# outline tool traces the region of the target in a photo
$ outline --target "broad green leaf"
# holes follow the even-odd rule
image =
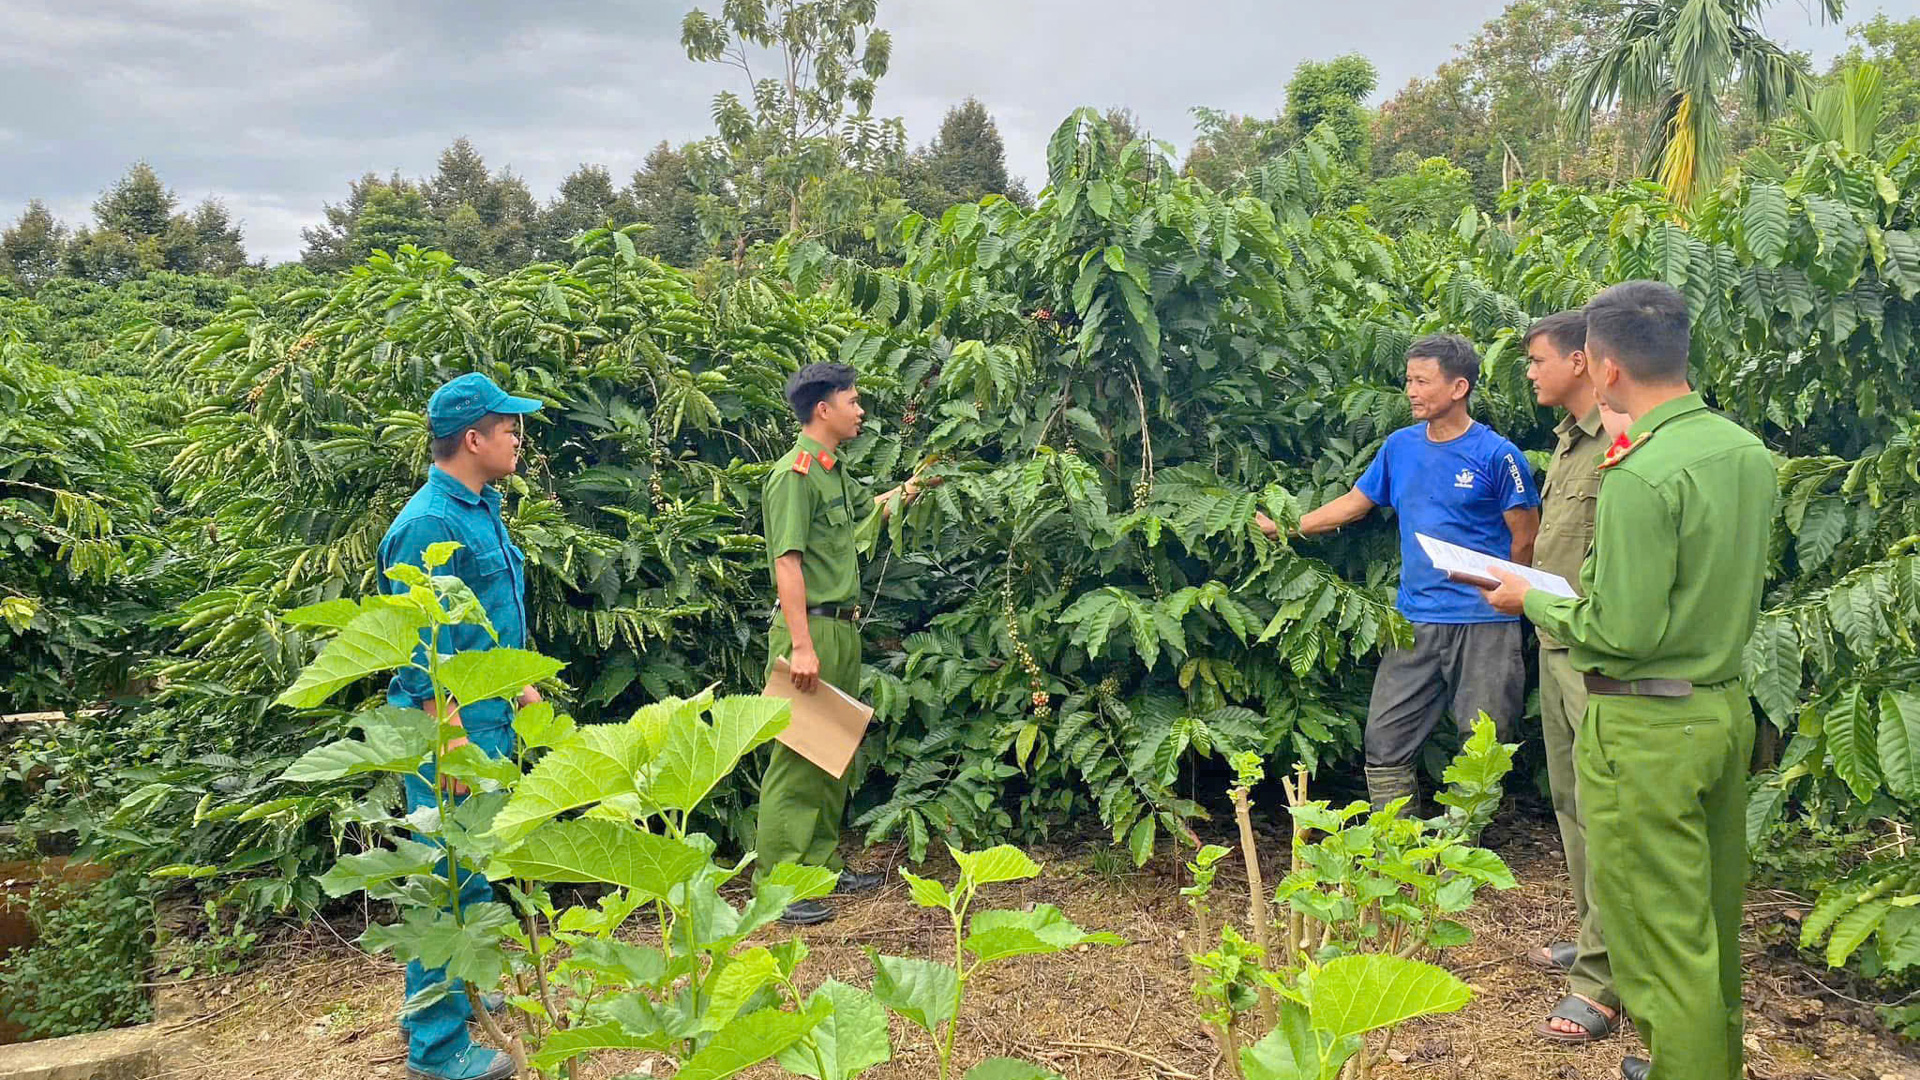
[[[1880,779],[1877,758],[1879,718],[1874,701],[1856,684],[1842,691],[1823,718],[1828,750],[1833,759],[1834,771],[1859,800],[1865,801],[1870,798]]]
[[[441,856],[441,850],[435,846],[397,838],[394,849],[379,849],[359,854],[343,856],[317,881],[328,896],[336,897],[367,889],[374,885],[397,878],[432,873]]]
[[[363,609],[322,650],[315,660],[302,670],[292,686],[277,697],[276,703],[296,708],[309,708],[320,704],[339,689],[368,676],[408,665],[420,640],[419,633],[427,624],[420,615],[388,605]]]
[[[445,565],[463,545],[456,541],[440,541],[428,545],[423,553],[423,562],[426,569],[431,571]]]
[[[752,1000],[754,996],[779,976],[778,966],[771,952],[764,947],[754,947],[732,956],[713,978],[708,992],[707,1009],[700,1025],[704,1031],[717,1031],[732,1021]]]
[[[513,722],[514,732],[521,744],[528,749],[550,747],[566,740],[577,728],[570,716],[557,715],[551,702],[543,700],[517,709]]]
[[[1837,920],[1829,937],[1825,957],[1830,967],[1842,967],[1852,955],[1868,938],[1892,909],[1892,901],[1885,899],[1876,899],[1855,907]]]
[[[399,924],[371,926],[359,939],[361,946],[373,953],[392,951],[400,961],[417,960],[430,969],[445,967],[448,978],[468,981],[488,992],[506,978],[510,964],[503,945],[507,932],[517,924],[511,909],[505,903],[485,902],[464,906],[458,919],[449,911],[436,908],[410,908]]]
[[[440,725],[421,710],[381,706],[356,718],[364,738],[339,740],[310,749],[281,774],[280,780],[298,783],[328,781],[373,772],[415,774],[434,748]]]
[[[666,955],[657,947],[637,945],[606,938],[588,936],[569,940],[570,954],[562,964],[569,969],[586,968],[618,977],[635,986],[652,987],[664,981],[671,973]]]
[[[934,879],[920,877],[904,870],[900,870],[901,877],[908,882],[912,899],[918,906],[951,910],[953,903],[953,897],[944,884]]]
[[[458,702],[469,703],[493,699],[511,699],[517,697],[524,689],[554,676],[566,664],[528,650],[509,648],[463,651],[438,664],[438,677],[450,695]]]
[[[1469,987],[1449,972],[1436,966],[1389,955],[1373,954],[1335,958],[1315,974],[1307,995],[1314,1028],[1337,1039],[1395,1025],[1415,1017],[1457,1011],[1472,999]]]
[[[1785,803],[1787,794],[1785,789],[1778,781],[1777,774],[1770,773],[1763,777],[1750,794],[1746,810],[1746,840],[1750,850],[1758,847]]]
[[[349,599],[339,598],[290,610],[281,616],[282,621],[290,625],[318,627],[343,628],[362,612],[359,603]]]
[[[636,790],[636,775],[651,755],[642,726],[631,723],[612,725],[588,725],[553,747],[516,786],[512,798],[495,821],[495,829],[508,837],[523,834],[530,826],[558,814]]]
[[[965,878],[976,886],[1034,878],[1040,873],[1041,867],[1019,848],[1009,845],[1000,845],[980,852],[964,852],[949,845],[949,851]]]
[[[1241,1050],[1240,1061],[1247,1080],[1329,1080],[1363,1044],[1361,1036],[1349,1036],[1337,1041],[1314,1029],[1306,1009],[1296,1002],[1281,1002],[1279,1018],[1275,1028],[1255,1044]]]
[[[868,949],[875,971],[872,989],[873,996],[889,1009],[931,1033],[941,1024],[953,1019],[957,1004],[958,976],[952,967],[922,959],[884,956]]]
[[[658,1035],[633,1035],[620,1023],[608,1022],[585,1027],[578,1026],[549,1033],[541,1043],[539,1052],[529,1055],[529,1065],[546,1072],[552,1072],[575,1059],[609,1051],[628,1050],[664,1051],[672,1045],[672,1039]]]
[[[731,771],[744,755],[773,738],[788,725],[790,705],[785,699],[740,695],[718,699],[711,704],[711,724],[694,716],[672,722],[652,766],[646,792],[659,807],[692,812]]]
[[[486,781],[498,788],[510,788],[520,777],[520,767],[513,759],[491,756],[475,744],[468,743],[446,751],[440,756],[437,767],[440,773],[478,788],[478,781]]]
[[[981,1062],[966,1073],[963,1080],[1063,1080],[1060,1074],[1026,1061],[1010,1058],[993,1058]]]
[[[651,899],[666,900],[672,888],[693,878],[707,861],[706,852],[686,842],[613,822],[587,818],[543,824],[498,860],[512,876],[555,882],[601,882],[632,890]]]
[[[805,1013],[789,1013],[774,1009],[765,1009],[737,1019],[717,1033],[709,1043],[685,1062],[674,1075],[675,1080],[723,1080],[775,1055],[796,1043],[824,1020],[831,1007],[824,1001],[811,1006]]]
[[[1013,956],[1051,954],[1083,944],[1124,945],[1124,940],[1110,933],[1087,933],[1070,921],[1052,904],[1038,904],[1031,911],[993,910],[979,912],[970,919],[970,935],[962,942],[962,948],[984,964]]]
[[[1920,694],[1907,690],[1891,690],[1882,692],[1880,704],[1880,722],[1877,744],[1880,771],[1888,789],[1899,799],[1910,801],[1920,800]]]
[[[886,1062],[892,1055],[886,1011],[871,994],[836,980],[828,979],[807,1000],[809,1011],[824,1001],[832,1010],[811,1033],[811,1048],[803,1041],[787,1048],[779,1053],[779,1064],[790,1072],[819,1080],[851,1080],[873,1066]]]
[[[1755,181],[1749,188],[1747,200],[1741,211],[1742,230],[1748,249],[1757,261],[1764,265],[1776,264],[1788,242],[1790,223],[1787,199],[1784,190],[1777,184],[1767,181]]]

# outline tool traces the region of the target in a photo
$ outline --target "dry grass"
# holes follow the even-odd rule
[[[956,1065],[1002,1055],[1035,1059],[1076,1080],[1211,1080],[1228,1074],[1197,1023],[1185,957],[1187,917],[1170,864],[1113,879],[1092,872],[1085,848],[1044,852],[1049,871],[1038,881],[992,889],[985,900],[991,907],[1053,902],[1083,926],[1121,933],[1129,946],[1013,961],[984,973],[973,986],[962,1022]],[[170,1075],[182,1078],[342,1080],[404,1075],[404,1052],[392,1016],[401,996],[398,966],[360,954],[344,942],[351,929],[311,925],[280,939],[254,971],[195,986],[202,1013],[189,1024],[202,1045]],[[1499,846],[1524,886],[1492,897],[1472,914],[1476,941],[1449,954],[1446,964],[1474,986],[1477,999],[1463,1012],[1410,1025],[1397,1035],[1395,1057],[1375,1075],[1433,1080],[1600,1080],[1617,1076],[1620,1056],[1641,1049],[1630,1033],[1578,1051],[1547,1044],[1534,1037],[1532,1027],[1563,991],[1554,979],[1523,964],[1518,957],[1529,946],[1571,934],[1571,904],[1551,829],[1526,825]],[[1822,993],[1797,964],[1755,944],[1749,950],[1747,990],[1751,1075],[1769,1080],[1920,1080],[1914,1055],[1862,1027],[1871,1010]],[[831,976],[865,986],[871,973],[864,949],[944,959],[953,946],[941,913],[914,908],[901,885],[870,898],[843,903],[837,921],[803,931],[813,953],[803,970],[814,982]],[[895,1020],[895,1060],[866,1074],[874,1080],[921,1080],[934,1075],[934,1050],[926,1034]],[[1760,941],[1788,908],[1780,897],[1756,895],[1749,910],[1749,939]],[[604,1062],[591,1073],[598,1080],[647,1064],[641,1058]],[[1217,894],[1226,908],[1240,883],[1223,876]],[[744,1074],[757,1080],[783,1075],[769,1067]],[[1266,844],[1270,857],[1284,849],[1281,841]]]

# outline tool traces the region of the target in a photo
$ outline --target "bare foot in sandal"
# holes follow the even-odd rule
[[[1621,1021],[1619,1010],[1604,1006],[1583,995],[1569,994],[1557,1003],[1547,1018],[1536,1029],[1538,1034],[1552,1041],[1576,1043],[1592,1042],[1607,1037],[1619,1028]]]

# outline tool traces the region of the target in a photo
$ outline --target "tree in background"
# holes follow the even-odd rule
[[[1242,181],[1250,170],[1285,149],[1292,142],[1291,131],[1283,116],[1277,115],[1269,119],[1233,114],[1207,107],[1196,107],[1190,110],[1195,119],[1196,137],[1182,166],[1182,173],[1196,177],[1216,191],[1223,190]]]
[[[1197,135],[1181,170],[1219,191],[1241,182],[1251,170],[1283,151],[1324,123],[1329,124],[1348,164],[1364,169],[1371,153],[1371,120],[1364,102],[1377,85],[1377,74],[1371,62],[1357,54],[1348,54],[1329,61],[1302,61],[1287,84],[1284,109],[1268,120],[1205,107],[1192,108]]]
[[[610,221],[626,224],[638,219],[638,213],[615,187],[610,173],[603,165],[583,164],[562,181],[558,194],[540,214],[531,236],[535,256],[544,261],[566,261],[572,258],[571,239],[582,232],[603,226]]]
[[[751,84],[751,102],[728,90],[715,96],[712,107],[719,135],[708,143],[693,172],[703,189],[703,228],[735,239],[737,259],[751,236],[778,229],[776,214],[785,211],[784,231],[800,234],[809,198],[830,219],[815,225],[827,229],[845,224],[832,219],[846,210],[838,192],[816,192],[845,170],[870,176],[904,149],[904,128],[898,118],[876,119],[871,111],[878,80],[887,72],[891,49],[890,34],[874,27],[878,0],[728,0],[717,18],[695,8],[682,23],[682,44],[691,60],[736,66]],[[756,65],[771,60],[771,75],[756,75]]]
[[[349,196],[342,204],[324,204],[325,225],[301,230],[306,244],[301,261],[314,270],[341,270],[365,260],[375,250],[395,251],[402,242],[442,248],[463,264],[492,272],[503,272],[534,260],[541,212],[525,183],[507,170],[491,173],[480,153],[462,136],[441,153],[434,176],[420,181],[404,180],[397,171],[385,180],[370,172],[350,184]]]
[[[107,284],[133,280],[154,272],[229,274],[248,265],[242,234],[222,202],[209,196],[190,212],[179,212],[179,200],[146,162],[137,162],[93,204],[94,224],[69,232],[38,199],[30,203],[22,218],[0,238],[0,273],[31,289],[60,274]]]
[[[1371,148],[1370,120],[1364,102],[1377,86],[1377,71],[1367,58],[1353,52],[1328,61],[1304,61],[1297,67],[1286,88],[1286,103],[1282,116],[1293,139],[1304,137],[1324,124],[1329,125],[1348,161],[1364,170],[1369,164]]]
[[[1591,59],[1604,30],[1620,12],[1621,0],[1518,0],[1493,19],[1430,76],[1412,80],[1378,110],[1374,126],[1374,166],[1377,177],[1413,171],[1424,158],[1443,157],[1471,174],[1477,203],[1489,209],[1505,185],[1518,180],[1547,179],[1577,183],[1620,179],[1631,174],[1620,152],[1618,117],[1602,117],[1584,141],[1571,140],[1560,122],[1560,109],[1581,67]]]
[[[1675,201],[1684,204],[1719,178],[1732,158],[1724,102],[1737,101],[1752,119],[1763,121],[1781,115],[1806,98],[1812,86],[1803,59],[1789,54],[1762,34],[1759,22],[1768,0],[1632,0],[1593,58],[1582,66],[1563,109],[1568,135],[1582,141],[1591,130],[1593,115],[1617,102],[1630,109],[1649,109],[1652,120],[1645,137],[1643,168],[1654,175]],[[1838,20],[1844,0],[1818,0],[1816,10],[1826,20]]]
[[[1381,231],[1391,236],[1404,236],[1415,231],[1435,231],[1453,223],[1465,208],[1474,205],[1473,182],[1469,173],[1443,158],[1433,157],[1422,162],[1414,169],[1377,179],[1368,190],[1365,201]]]
[[[1835,61],[1829,72],[1829,78],[1839,76],[1850,67],[1862,63],[1870,63],[1881,71],[1882,120],[1889,130],[1906,129],[1920,124],[1920,16],[1896,22],[1881,12],[1872,21],[1850,28],[1849,35],[1855,42],[1849,50]]]
[[[898,178],[906,204],[921,214],[935,218],[957,202],[976,202],[990,193],[1004,196],[1023,207],[1031,204],[1031,196],[1019,180],[1009,175],[1006,165],[1004,141],[990,113],[981,102],[971,96],[947,111],[935,139],[903,162]]]
[[[525,183],[506,169],[491,174],[483,158],[464,135],[441,153],[436,174],[421,186],[430,214],[442,223],[445,249],[462,263],[496,272],[526,264],[533,257],[531,235],[540,211]]]
[[[405,243],[421,247],[444,247],[446,224],[432,216],[430,203],[418,184],[397,180],[379,183],[367,191],[359,213],[353,220],[344,244],[348,266],[362,262],[376,250],[394,253]]]
[[[0,276],[10,279],[30,292],[60,274],[68,235],[66,227],[56,220],[43,201],[36,199],[31,201],[19,220],[0,234]]]
[[[634,241],[639,251],[674,266],[691,267],[700,262],[710,250],[703,235],[699,215],[701,193],[692,176],[690,156],[696,148],[690,145],[676,150],[663,140],[652,150],[630,180],[624,199],[634,208],[634,218],[652,227]]]

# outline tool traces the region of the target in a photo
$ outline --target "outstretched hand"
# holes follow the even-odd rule
[[[1262,511],[1256,511],[1254,518],[1254,523],[1269,540],[1277,542],[1280,540],[1280,530],[1278,524]]]

